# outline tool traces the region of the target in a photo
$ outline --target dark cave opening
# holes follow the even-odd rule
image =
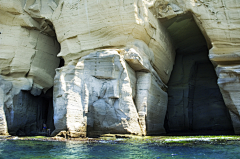
[[[191,14],[187,12],[187,14],[170,19],[164,19],[160,21],[166,28],[170,35],[176,47],[176,54],[174,67],[168,84],[168,107],[164,125],[168,135],[217,135],[234,134],[233,128],[230,116],[222,97],[220,90],[217,84],[217,77],[213,65],[208,57],[208,51],[209,49],[206,40]]]
[[[61,57],[60,56],[60,61],[58,69],[59,68],[60,68],[64,66],[65,64],[65,62],[63,58]]]
[[[12,108],[6,108],[5,106],[5,113],[7,121],[8,131],[9,135],[26,136],[47,136],[55,129],[54,125],[53,116],[53,107],[52,92],[53,88],[52,88],[45,94],[42,93],[40,96],[33,96],[30,92],[26,91],[21,91],[18,95],[14,96],[13,100],[13,104]]]

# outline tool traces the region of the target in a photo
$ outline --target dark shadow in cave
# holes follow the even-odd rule
[[[59,68],[63,67],[65,64],[65,62],[63,58],[61,56],[60,59]]]
[[[217,77],[213,66],[208,57],[208,49],[207,43],[201,31],[194,20],[193,16],[189,12],[187,14],[170,19],[162,19],[161,22],[167,29],[176,47],[176,54],[174,67],[168,84],[168,104],[167,113],[165,121],[165,128],[168,135],[217,135],[234,134],[233,128],[228,110],[225,105],[217,83]]]
[[[52,97],[53,92],[53,88],[52,88],[48,90],[46,94],[43,94],[43,93],[39,96],[33,96],[30,92],[26,91],[21,91],[18,95],[14,96],[13,101],[13,107],[11,108],[4,108],[7,121],[8,131],[10,135],[25,136],[39,136],[43,135],[43,136],[47,135],[47,129],[52,132],[55,128],[54,126],[53,115],[53,95]]]

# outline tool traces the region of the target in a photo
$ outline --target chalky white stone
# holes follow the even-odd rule
[[[240,35],[239,28],[240,22],[239,13],[240,3],[236,0],[216,0],[212,1],[192,0],[90,0],[0,0],[0,7],[0,87],[0,130],[1,134],[7,134],[6,118],[4,112],[4,107],[12,108],[14,96],[18,96],[22,90],[27,91],[36,96],[45,92],[54,85],[54,115],[55,129],[53,136],[62,131],[73,137],[84,136],[88,133],[95,135],[103,133],[129,133],[141,135],[164,133],[163,123],[167,106],[167,95],[165,91],[173,68],[175,57],[175,49],[182,45],[186,47],[193,47],[200,44],[193,44],[191,39],[183,40],[179,37],[179,43],[173,43],[168,32],[163,26],[163,22],[190,12],[205,38],[209,49],[209,57],[216,68],[219,77],[218,83],[226,105],[230,112],[236,135],[240,133],[240,119],[238,93],[238,78],[240,43]],[[60,60],[58,57],[64,58],[65,66],[57,69]]]

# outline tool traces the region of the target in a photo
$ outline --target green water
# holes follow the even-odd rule
[[[75,159],[80,158],[123,158],[121,159],[130,158],[136,159],[139,158],[180,158],[184,159],[189,158],[201,158],[199,159],[208,158],[224,159],[227,158],[240,158],[240,142],[233,142],[230,144],[191,144],[183,144],[175,145],[177,144],[137,143],[139,144],[131,143],[119,143],[112,141],[99,141],[95,143],[81,142],[74,142],[38,141],[25,141],[14,140],[10,141],[0,141],[0,158],[14,159],[41,158],[58,158],[56,159],[73,158]]]

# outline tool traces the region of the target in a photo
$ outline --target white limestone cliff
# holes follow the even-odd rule
[[[55,74],[55,70],[59,65],[59,60],[56,56],[59,51],[59,44],[54,36],[55,36],[52,26],[49,22],[53,9],[50,8],[49,4],[54,4],[55,2],[49,3],[38,1],[26,0],[28,1],[16,0],[1,0],[0,4],[0,67],[1,83],[11,83],[11,88],[6,92],[5,86],[3,86],[4,93],[1,93],[1,104],[3,108],[9,109],[10,112],[19,111],[20,107],[19,103],[13,104],[13,98],[19,94],[22,90],[29,91],[34,95],[40,95],[43,91],[45,92],[53,86],[53,79]],[[17,122],[16,125],[18,125],[18,118],[12,113],[7,115],[10,116],[11,120]],[[7,128],[6,124],[3,124],[4,132],[7,132]],[[20,116],[28,112],[21,111]],[[3,111],[0,116],[6,116]]]
[[[238,96],[239,34],[239,1],[215,0],[122,0],[7,0],[0,0],[0,9],[0,100],[1,134],[8,134],[7,122],[12,118],[16,121],[17,117],[8,113],[4,109],[11,111],[20,111],[19,102],[13,102],[15,98],[21,98],[22,91],[27,91],[36,96],[42,95],[54,85],[53,98],[54,120],[55,130],[52,135],[64,133],[71,137],[76,137],[90,135],[99,135],[105,133],[128,133],[140,135],[152,135],[164,133],[164,121],[167,108],[168,95],[166,91],[175,60],[176,52],[191,54],[195,49],[200,50],[206,40],[210,59],[215,67],[219,78],[218,83],[226,105],[230,112],[233,126],[236,134],[240,133],[239,125],[240,121],[240,109],[238,105]],[[180,19],[187,14],[191,15],[205,37],[200,40],[196,40],[201,32],[190,28],[187,37],[181,32],[186,29],[184,25],[192,26],[192,19]],[[60,58],[64,59],[65,65],[59,69]],[[26,95],[31,101],[35,98]],[[180,17],[174,22],[173,17]],[[26,125],[26,121],[22,127]]]
[[[61,45],[61,52],[57,55],[64,58],[65,62],[68,63],[73,60],[76,60],[86,55],[95,50],[101,49],[112,48],[118,49],[126,47],[128,45],[133,45],[136,40],[141,40],[154,52],[148,57],[151,63],[164,82],[168,82],[174,61],[175,53],[167,33],[157,19],[148,8],[147,1],[143,0],[114,1],[106,0],[97,1],[83,0],[62,0],[53,14],[52,21],[55,27],[58,41]]]
[[[72,131],[81,132],[86,132],[84,127],[88,127],[89,134],[114,133],[151,134],[160,134],[165,132],[163,125],[166,111],[167,101],[167,94],[160,88],[165,86],[162,82],[167,83],[169,79],[173,64],[175,55],[170,39],[156,17],[149,11],[147,2],[134,0],[126,1],[110,1],[106,0],[98,1],[81,1],[75,0],[71,1],[60,1],[58,6],[53,14],[52,21],[55,27],[57,38],[61,46],[61,51],[58,55],[64,59],[66,66],[59,70],[60,74],[55,77],[55,83],[60,83],[54,88],[59,91],[61,83],[65,80],[60,79],[66,72],[70,78],[81,78],[81,83],[79,90],[86,90],[88,95],[76,91],[65,97],[68,92],[73,90],[71,85],[75,85],[73,81],[69,84],[69,88],[56,97],[55,104],[55,113],[59,109],[58,105],[62,107],[66,106],[66,110],[63,110],[55,114],[56,120],[56,134],[61,129],[67,129],[70,136]],[[91,85],[76,73],[71,73],[84,59],[84,70],[87,70],[85,62],[87,58],[95,52],[104,49],[111,49],[115,55],[118,51],[121,55],[121,65],[126,65],[125,67],[121,66],[120,70],[124,69],[124,73],[118,77],[111,75],[111,70],[105,66],[107,62],[101,62],[102,57],[98,57],[99,61],[103,66],[99,64],[94,67],[94,63],[89,63],[94,70],[90,69],[89,72],[96,73],[93,77],[87,77],[87,79],[92,81]],[[137,102],[139,106],[134,102],[137,94],[139,99],[141,92],[141,85],[136,85],[137,78],[135,71],[145,72],[149,72],[147,80],[153,81],[152,86],[146,87],[146,100]],[[112,84],[114,87],[114,92],[117,91],[117,96],[109,97],[103,100],[99,92],[100,88],[108,90]],[[68,109],[71,113],[71,105],[75,105],[82,102],[86,95],[87,101],[82,105],[77,116],[72,115],[68,115]],[[70,125],[75,118],[81,118],[79,125],[80,129]],[[98,79],[114,79],[115,82],[103,84],[104,80]],[[124,81],[123,78],[129,78],[130,82],[128,85],[123,85]],[[161,97],[157,102],[152,101],[154,97]],[[142,112],[143,104],[149,109]],[[115,64],[111,59],[109,65]],[[153,78],[159,82],[155,84]],[[77,101],[80,100],[77,96],[81,97],[82,101]],[[65,104],[73,102],[77,104]],[[63,124],[57,124],[59,120]],[[146,124],[149,124],[149,128],[146,128]],[[147,91],[152,95],[147,95]],[[159,111],[151,112],[155,109]],[[58,119],[58,114],[62,115]],[[146,116],[147,123],[144,122]],[[157,86],[156,91],[153,87]],[[135,90],[137,86],[139,91]],[[139,118],[139,112],[142,116]],[[142,120],[143,123],[137,121]],[[108,70],[110,75],[107,75]],[[84,108],[87,109],[84,113]],[[97,57],[90,57],[94,59]],[[123,93],[130,91],[129,93]]]
[[[238,78],[236,73],[238,69],[239,64],[240,38],[239,21],[240,23],[239,12],[240,4],[238,1],[216,0],[212,1],[206,0],[156,0],[153,4],[152,12],[159,18],[170,18],[184,14],[187,12],[191,12],[193,16],[195,21],[201,30],[207,42],[209,50],[209,57],[216,69],[217,74],[219,78],[218,83],[226,105],[230,112],[235,133],[239,135],[239,127],[240,117],[239,110],[237,102],[238,91],[237,90],[237,80]],[[235,82],[232,76],[234,74]]]
[[[106,133],[136,134],[137,135],[146,134],[146,123],[142,124],[139,120],[143,117],[147,116],[149,127],[149,133],[165,133],[163,125],[167,104],[167,94],[160,88],[165,86],[159,79],[154,78],[152,71],[147,69],[150,73],[142,72],[137,72],[129,66],[131,62],[128,64],[124,59],[124,54],[125,50],[105,50],[101,51],[97,51],[83,57],[75,64],[70,64],[58,69],[55,79],[54,94],[54,120],[56,129],[53,135],[55,135],[62,130],[68,130],[68,136],[74,136],[78,134],[85,137],[87,130],[90,136],[100,135]],[[148,83],[149,81],[153,81],[153,86],[146,87],[140,83]],[[152,101],[154,97],[158,97],[160,99],[155,102]],[[140,67],[136,68],[144,67],[139,63],[136,64]],[[148,93],[153,92],[148,98]],[[139,56],[135,56],[136,58],[140,58]],[[143,76],[147,76],[146,80]]]

